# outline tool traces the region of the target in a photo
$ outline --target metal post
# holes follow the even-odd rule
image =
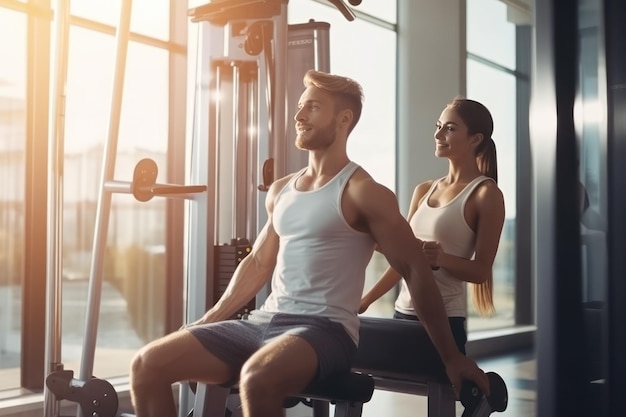
[[[56,38],[55,63],[54,68],[55,74],[53,87],[49,134],[47,214],[47,238],[46,303],[46,367],[44,375],[62,368],[61,357],[61,335],[62,263],[63,236],[62,232],[63,210],[63,176],[65,105],[68,55],[69,21],[69,0],[57,0],[56,5],[55,28]],[[51,392],[45,387],[44,394],[44,412],[47,417],[56,415],[60,406]]]
[[[120,17],[116,34],[116,44],[115,67],[108,130],[104,150],[102,172],[96,215],[96,226],[93,243],[92,258],[90,270],[85,331],[79,379],[85,381],[92,377],[97,335],[102,286],[102,275],[111,204],[111,193],[104,187],[108,181],[113,179],[117,149],[121,108],[126,62],[127,51],[130,29],[130,22],[132,7],[132,0],[123,0],[121,4]],[[77,416],[81,417],[82,413],[79,406]]]

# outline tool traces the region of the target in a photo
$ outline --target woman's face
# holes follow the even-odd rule
[[[436,124],[436,129],[434,133],[434,137],[436,146],[435,155],[438,157],[457,157],[467,155],[473,157],[473,152],[467,126],[454,110],[450,107],[446,107],[441,114]]]

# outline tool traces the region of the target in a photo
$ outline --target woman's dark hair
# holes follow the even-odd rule
[[[491,178],[497,183],[497,160],[495,143],[492,138],[493,128],[493,120],[490,111],[482,104],[476,101],[460,97],[457,97],[446,106],[455,111],[458,116],[462,119],[466,126],[470,135],[479,133],[483,135],[483,139],[476,149],[476,160],[478,167],[482,174]],[[474,306],[478,313],[482,316],[487,316],[493,314],[495,310],[493,299],[493,274],[486,281],[480,284],[472,284],[472,298]]]
[[[479,170],[485,175],[491,178],[497,183],[497,159],[495,143],[492,138],[493,128],[493,120],[490,112],[482,103],[461,97],[457,97],[449,103],[447,107],[453,109],[463,121],[467,127],[470,135],[479,133],[483,135],[483,139],[476,149],[476,159]]]

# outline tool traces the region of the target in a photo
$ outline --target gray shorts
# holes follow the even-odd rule
[[[296,335],[307,341],[316,352],[318,360],[318,369],[315,380],[321,380],[332,374],[349,370],[357,349],[354,343],[342,325],[324,317],[278,313],[271,313],[253,310],[248,316],[240,320],[230,320],[198,326],[193,326],[188,329],[203,345],[206,349],[230,366],[232,373],[231,381],[224,385],[233,385],[238,381],[241,368],[251,355],[273,339],[284,334]]]

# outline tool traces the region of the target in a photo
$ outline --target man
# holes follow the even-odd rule
[[[176,416],[170,385],[178,381],[193,380],[213,384],[230,384],[238,381],[243,410],[245,417],[277,417],[283,415],[282,403],[285,398],[300,391],[312,382],[349,369],[358,343],[358,310],[364,285],[365,269],[376,246],[407,281],[416,311],[446,365],[448,375],[457,392],[463,379],[474,380],[484,392],[488,392],[488,379],[475,363],[460,353],[454,342],[439,292],[418,241],[400,212],[395,195],[348,158],[346,150],[347,138],[360,118],[363,98],[360,85],[351,79],[310,70],[304,77],[305,90],[301,97],[296,115],[296,146],[309,152],[308,166],[299,172],[278,180],[270,187],[266,200],[268,220],[255,242],[251,252],[238,266],[224,295],[203,317],[186,328],[148,344],[133,360],[131,375],[131,391],[137,417]],[[272,290],[266,302],[245,320],[227,320],[254,296],[272,276]]]

